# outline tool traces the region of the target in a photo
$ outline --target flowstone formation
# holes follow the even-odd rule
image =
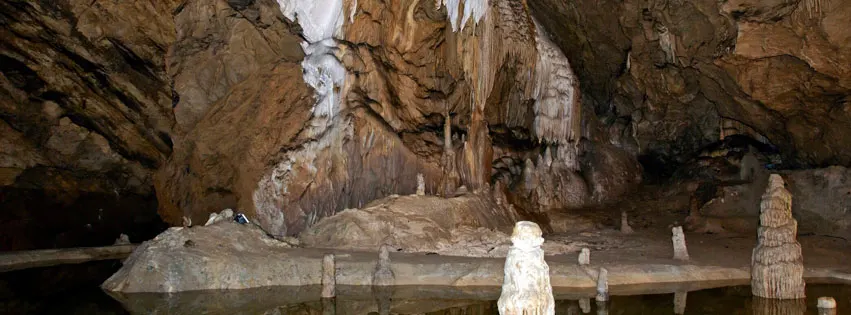
[[[544,259],[544,253],[541,247],[544,241],[540,227],[535,223],[527,221],[521,221],[516,223],[512,236],[512,245],[506,258],[504,270],[504,280],[500,297],[498,301],[498,308],[500,315],[554,315],[555,306],[549,274],[549,268]]]
[[[796,241],[797,229],[797,222],[792,216],[791,210],[792,206],[791,194],[784,186],[784,182],[781,176],[773,173],[769,178],[768,188],[762,198],[760,220],[760,226],[758,230],[758,244],[753,252],[752,261],[752,293],[756,296],[773,299],[801,299],[805,297],[805,283],[803,279],[803,258],[800,244]]]

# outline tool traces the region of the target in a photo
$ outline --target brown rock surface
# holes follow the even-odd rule
[[[553,31],[554,39],[576,68],[587,101],[606,122],[613,140],[635,150],[638,155],[647,155],[646,161],[685,162],[695,150],[718,139],[722,120],[734,120],[757,132],[756,136],[780,148],[785,164],[809,166],[851,163],[851,155],[845,130],[851,121],[848,99],[851,77],[849,57],[851,50],[848,28],[838,26],[851,20],[851,10],[841,1],[640,1],[577,1],[567,4],[549,0],[530,0],[529,5],[544,27]]]

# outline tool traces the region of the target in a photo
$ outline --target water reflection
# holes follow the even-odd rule
[[[176,294],[138,294],[113,296],[132,314],[287,314],[310,315],[386,314],[483,315],[498,314],[496,300],[499,296],[499,287],[475,288],[415,287],[337,287],[337,298],[319,300],[320,286],[295,288],[285,287],[215,292],[192,292]],[[656,314],[694,314],[817,315],[815,299],[819,296],[834,296],[838,304],[838,315],[851,309],[851,286],[831,285],[809,285],[807,294],[810,298],[806,300],[769,300],[752,297],[748,286],[741,286],[692,291],[672,291],[668,293],[613,295],[608,303],[591,302],[595,291],[565,292],[556,295],[556,314],[578,315],[583,314],[651,315]]]

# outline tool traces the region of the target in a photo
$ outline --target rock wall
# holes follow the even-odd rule
[[[13,1],[0,4],[0,99],[0,196],[3,206],[0,225],[6,226],[0,234],[2,250],[65,246],[108,245],[121,233],[130,233],[132,240],[153,236],[160,231],[139,231],[150,219],[156,220],[151,174],[171,155],[174,118],[171,112],[172,94],[163,56],[176,37],[171,12],[177,5],[176,1],[134,2],[48,1]],[[133,217],[140,218],[134,225]]]
[[[740,126],[738,133],[747,134],[777,146],[783,155],[783,164],[794,167],[804,166],[851,165],[851,155],[845,130],[851,121],[849,102],[851,42],[847,25],[851,18],[851,9],[841,1],[670,1],[577,1],[529,0],[529,6],[542,25],[553,32],[553,41],[565,52],[582,83],[583,99],[603,120],[612,141],[642,157],[646,165],[684,163],[700,148],[736,130],[725,130],[733,121]]]

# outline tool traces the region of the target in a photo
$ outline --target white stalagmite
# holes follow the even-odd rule
[[[589,265],[590,263],[590,250],[587,248],[582,248],[578,257],[578,261],[579,265]]]
[[[686,245],[685,237],[681,226],[677,226],[672,228],[672,239],[674,254],[674,259],[678,260],[687,261],[689,260],[689,256],[688,251]]]
[[[836,308],[836,300],[832,297],[819,297],[817,301],[817,307],[820,315],[837,315]]]
[[[417,188],[416,195],[420,196],[424,196],[425,194],[425,182],[423,174],[419,173],[417,175]]]
[[[805,295],[805,283],[803,279],[803,258],[800,244],[796,241],[797,227],[797,222],[792,216],[792,203],[791,194],[784,186],[784,182],[781,176],[773,173],[769,178],[768,186],[761,200],[760,226],[758,230],[758,243],[752,254],[751,282],[752,292],[755,296],[772,299],[803,299]]]
[[[549,275],[549,268],[544,259],[544,253],[541,247],[544,241],[540,227],[535,223],[527,221],[516,222],[511,239],[512,244],[507,255],[504,270],[505,276],[501,294],[497,304],[500,315],[554,315],[554,300]]]
[[[326,254],[323,259],[322,272],[322,285],[321,298],[332,298],[336,296],[336,292],[335,288],[336,284],[336,271],[335,258],[334,254]]]
[[[597,294],[595,300],[599,302],[603,302],[608,301],[609,297],[608,278],[608,271],[604,268],[601,267],[598,273],[597,282]]]

